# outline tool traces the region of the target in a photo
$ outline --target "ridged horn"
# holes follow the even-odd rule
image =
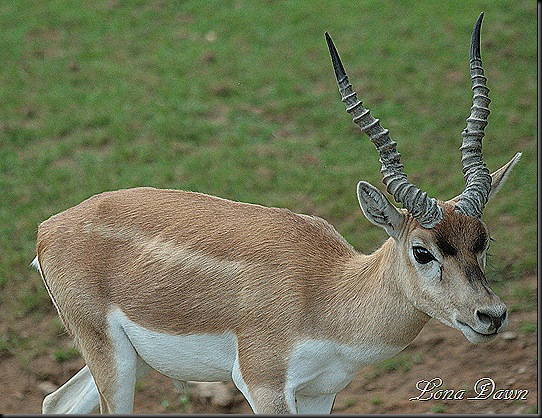
[[[486,86],[486,78],[484,74],[480,52],[480,32],[483,15],[482,11],[476,22],[472,36],[470,52],[470,71],[473,94],[473,102],[470,115],[467,119],[467,126],[462,133],[463,141],[461,146],[463,171],[466,185],[455,206],[455,210],[472,217],[480,218],[491,191],[491,176],[483,160],[482,149],[482,140],[484,136],[484,129],[488,122],[490,100],[488,96],[489,90]]]
[[[382,128],[378,119],[373,118],[358,98],[351,85],[332,40],[327,31],[325,34],[334,70],[342,100],[346,107],[347,112],[352,116],[353,120],[368,137],[375,146],[378,152],[382,166],[383,181],[387,190],[394,198],[396,202],[401,203],[423,228],[432,228],[441,221],[443,215],[442,210],[438,205],[436,199],[430,198],[418,188],[407,180],[407,176],[403,170],[404,166],[400,162],[400,155],[396,149],[396,143],[391,139],[387,130]]]

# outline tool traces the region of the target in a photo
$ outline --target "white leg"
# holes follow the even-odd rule
[[[115,365],[114,370],[107,371],[104,385],[100,387],[100,380],[96,377],[97,384],[100,388],[101,396],[100,408],[102,413],[127,414],[132,414],[134,401],[135,389],[135,385],[138,375],[138,368],[141,368],[141,361],[138,362],[138,355],[125,332],[119,324],[110,323],[109,333],[113,344],[114,360]],[[92,365],[90,367],[92,371]]]
[[[93,378],[86,364],[81,370],[63,385],[53,392],[47,395],[43,401],[42,410],[42,414],[88,414],[98,412],[99,408],[99,394]],[[142,378],[149,374],[152,368],[138,357],[137,366],[137,379]]]
[[[42,414],[63,414],[67,413],[82,414],[89,414],[98,410],[99,406],[99,395],[95,384],[91,374],[86,364],[82,369],[62,386],[52,393],[46,396],[43,402],[42,409]]]
[[[248,391],[248,388],[242,377],[239,367],[238,358],[236,358],[233,368],[232,373],[232,378],[234,383],[244,396],[254,413],[257,413],[255,406]]]
[[[331,395],[315,396],[298,395],[296,396],[297,402],[297,410],[298,414],[330,414],[335,398],[335,394]]]

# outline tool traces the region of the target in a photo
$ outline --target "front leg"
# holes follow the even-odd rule
[[[281,355],[273,354],[273,350],[260,351],[258,357],[249,354],[245,351],[238,349],[232,372],[232,377],[234,382],[237,387],[243,394],[249,403],[254,413],[261,414],[291,414],[296,413],[295,400],[294,393],[286,390],[285,383],[285,363],[280,361]]]
[[[269,386],[257,386],[248,388],[253,407],[255,413],[260,414],[292,414],[296,413],[294,396],[289,396],[285,393],[284,386],[277,386],[273,387]]]
[[[296,412],[295,405],[295,400],[293,394],[286,394],[285,389],[283,385],[260,385],[246,382],[240,369],[238,359],[236,359],[232,373],[232,377],[235,384],[242,393],[250,405],[255,414],[292,414]]]
[[[336,394],[330,395],[313,396],[301,395],[296,395],[297,403],[297,414],[330,414],[335,400]]]

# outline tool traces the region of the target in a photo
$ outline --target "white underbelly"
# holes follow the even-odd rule
[[[128,337],[139,356],[150,366],[156,370],[174,379],[185,381],[222,381],[231,380],[232,369],[236,358],[237,340],[233,333],[176,335],[162,333],[147,329],[131,321],[118,309],[109,314],[109,320],[119,324]]]

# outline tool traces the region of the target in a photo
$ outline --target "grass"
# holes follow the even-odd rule
[[[9,284],[23,293],[23,311],[36,311],[36,303],[48,303],[44,290],[38,292],[39,276],[28,267],[34,256],[35,234],[39,222],[101,191],[145,185],[195,190],[232,199],[288,208],[326,218],[358,249],[365,252],[378,248],[386,234],[366,221],[358,207],[354,191],[358,180],[364,179],[382,188],[375,148],[352,123],[339,99],[323,35],[328,30],[333,37],[352,81],[362,99],[398,143],[409,178],[432,196],[447,199],[461,192],[463,185],[459,147],[471,101],[467,59],[471,28],[481,9],[486,13],[482,36],[482,52],[493,104],[483,152],[490,170],[497,169],[519,150],[524,155],[503,188],[487,206],[484,216],[494,237],[488,268],[489,280],[508,280],[537,272],[536,199],[537,147],[536,143],[537,93],[536,5],[525,0],[425,2],[325,1],[252,2],[246,1],[125,1],[91,2],[59,0],[5,1],[0,4],[0,103],[0,288]],[[12,303],[6,295],[1,302]],[[24,294],[42,292],[34,297]]]
[[[422,356],[418,353],[409,354],[407,353],[400,353],[388,359],[384,360],[380,362],[376,365],[378,375],[381,372],[387,372],[400,371],[404,373],[408,372],[414,364],[419,364],[423,363]]]
[[[391,373],[397,371],[403,373],[407,373],[414,365],[423,363],[422,356],[418,353],[409,354],[404,352],[402,352],[392,357],[381,361],[375,364],[370,371],[364,372],[364,377],[369,380],[373,380],[384,373]]]
[[[521,285],[515,285],[513,289],[511,296],[513,300],[510,306],[510,311],[531,311],[537,308],[537,289],[534,287],[529,285],[525,286]]]
[[[375,406],[377,406],[379,405],[383,402],[381,398],[379,397],[373,397],[372,399],[371,397],[370,403]]]
[[[16,353],[18,348],[23,345],[23,338],[17,333],[11,330],[8,331],[1,336],[0,343],[0,359],[11,356]]]
[[[444,413],[446,410],[446,405],[440,404],[439,404],[432,406],[431,411],[431,412],[436,414],[437,413]]]
[[[74,359],[80,357],[80,353],[78,349],[74,347],[69,347],[71,348],[61,349],[56,350],[53,352],[53,356],[56,361],[56,362],[60,363]]]
[[[533,322],[525,322],[521,324],[520,323],[519,330],[525,333],[536,333],[538,328],[538,327],[537,323]]]

